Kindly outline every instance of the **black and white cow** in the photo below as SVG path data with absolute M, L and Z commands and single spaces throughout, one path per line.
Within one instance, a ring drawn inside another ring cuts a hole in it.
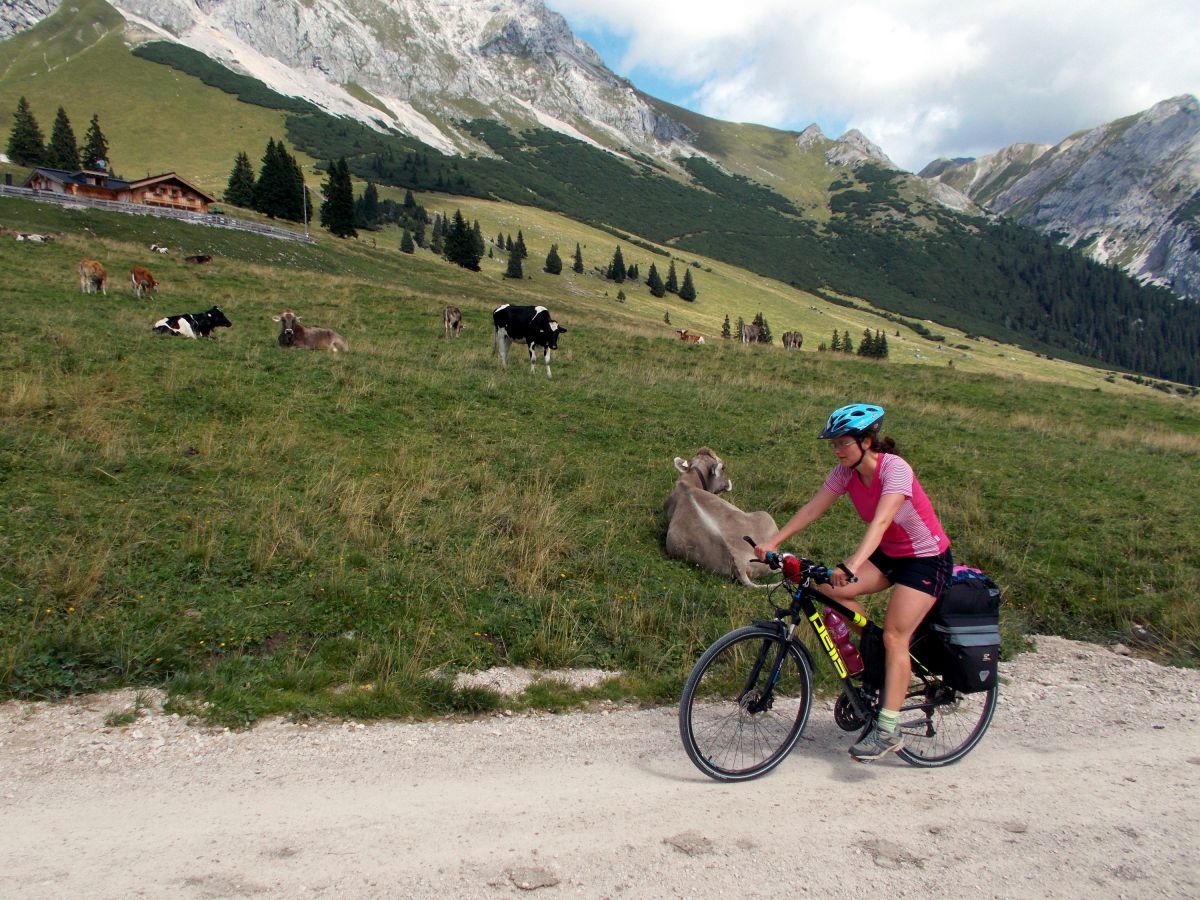
M 175 315 L 162 318 L 154 323 L 153 330 L 158 333 L 178 335 L 194 339 L 200 337 L 212 337 L 213 330 L 218 327 L 231 327 L 231 323 L 222 311 L 215 305 L 209 310 L 203 313 Z
M 554 320 L 547 308 L 540 306 L 515 306 L 504 304 L 494 310 L 495 343 L 494 350 L 498 350 L 503 365 L 507 367 L 507 356 L 509 348 L 514 342 L 528 344 L 531 372 L 535 365 L 535 354 L 538 347 L 542 347 L 547 376 L 551 376 L 550 361 L 550 352 L 557 349 L 558 336 L 568 331 Z

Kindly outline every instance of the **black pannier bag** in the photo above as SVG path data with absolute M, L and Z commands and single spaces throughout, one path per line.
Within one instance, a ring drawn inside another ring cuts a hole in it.
M 940 669 L 945 683 L 963 693 L 985 691 L 997 685 L 997 665 L 1000 646 L 999 615 L 1001 591 L 990 578 L 977 570 L 956 567 L 956 572 L 927 620 L 929 631 L 939 639 L 940 647 L 932 648 L 930 663 Z M 927 637 L 925 643 L 932 643 Z

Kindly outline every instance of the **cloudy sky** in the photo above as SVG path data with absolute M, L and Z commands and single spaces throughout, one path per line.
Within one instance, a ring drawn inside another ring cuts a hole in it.
M 1160 100 L 1186 93 L 1200 95 L 1200 18 L 1193 3 L 1176 0 L 1013 0 L 957 3 L 928 0 L 629 0 L 546 0 L 548 6 L 564 15 L 575 32 L 597 49 L 610 67 L 648 93 L 713 117 L 799 130 L 816 121 L 830 138 L 857 127 L 902 167 L 916 171 L 938 156 L 976 156 L 1019 141 L 1054 143 L 1073 132 L 1148 108 Z

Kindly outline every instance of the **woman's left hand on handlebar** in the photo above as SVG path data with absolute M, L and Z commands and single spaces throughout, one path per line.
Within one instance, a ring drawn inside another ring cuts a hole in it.
M 857 577 L 853 574 L 854 570 L 848 561 L 839 564 L 830 570 L 830 584 L 835 588 L 843 588 L 849 584 L 857 582 Z

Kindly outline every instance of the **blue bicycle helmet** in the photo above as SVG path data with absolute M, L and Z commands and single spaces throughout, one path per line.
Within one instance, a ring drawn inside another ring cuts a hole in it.
M 876 405 L 856 403 L 841 407 L 830 415 L 826 425 L 819 435 L 819 439 L 831 439 L 843 436 L 859 437 L 877 432 L 881 425 L 885 409 Z

